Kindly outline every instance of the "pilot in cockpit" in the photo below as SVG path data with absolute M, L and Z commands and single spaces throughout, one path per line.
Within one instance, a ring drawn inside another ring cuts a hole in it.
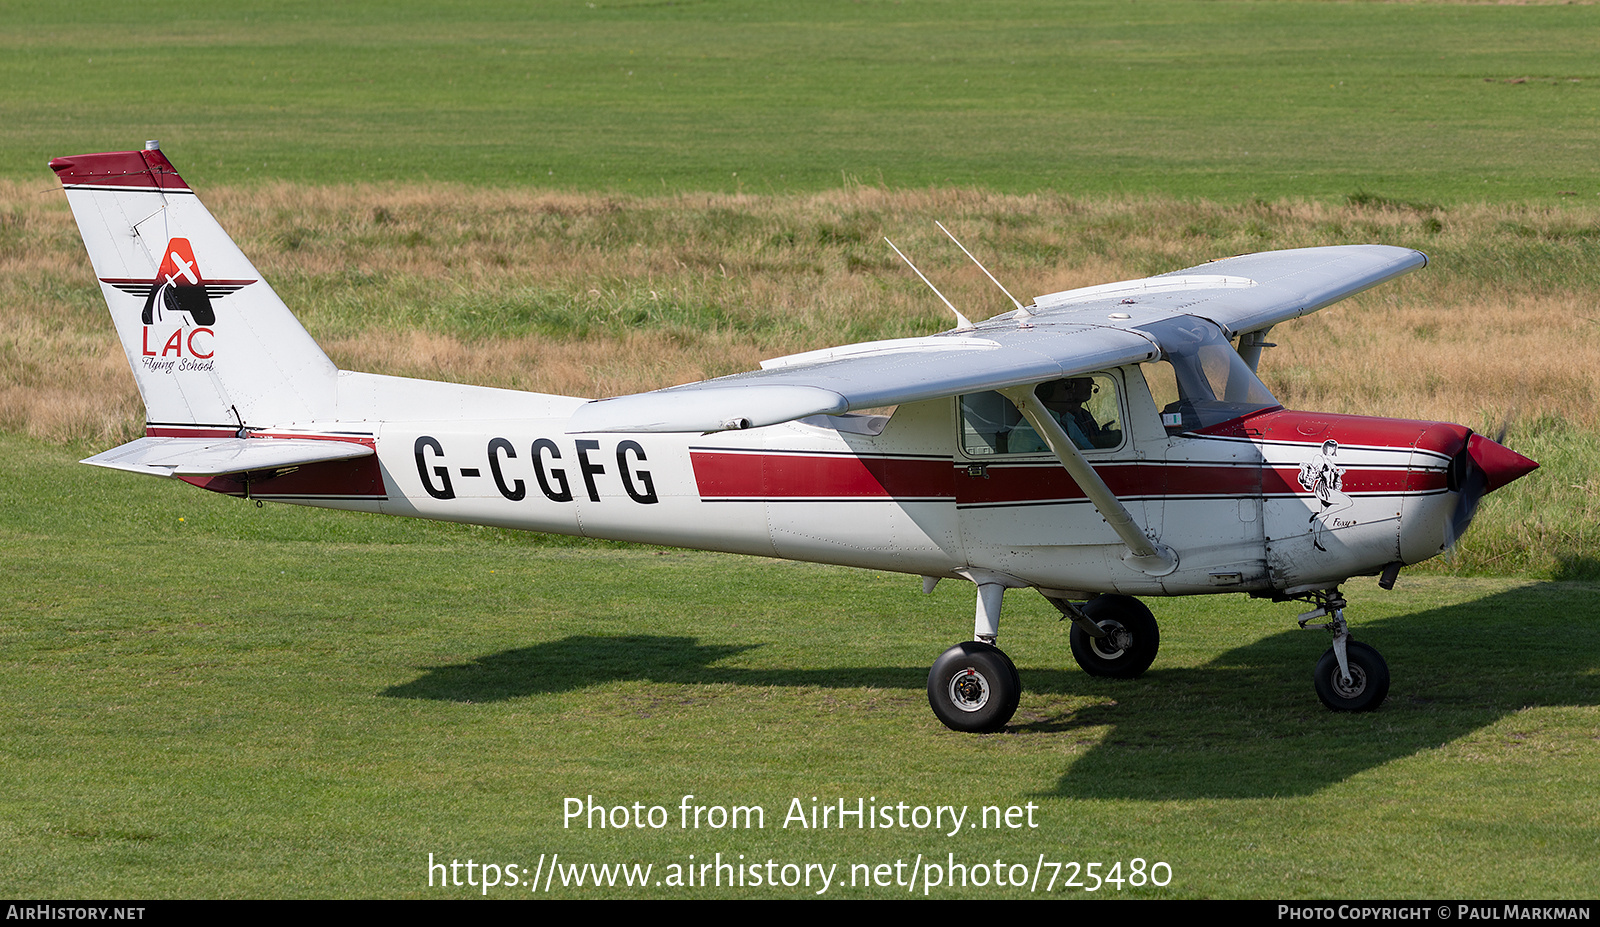
M 1088 377 L 1078 377 L 1047 382 L 1037 392 L 1042 404 L 1054 415 L 1078 447 L 1084 449 L 1104 446 L 1101 437 L 1102 428 L 1085 404 L 1092 398 L 1096 390 L 1093 379 Z
M 1117 443 L 1117 436 L 1106 434 L 1086 405 L 1097 391 L 1092 377 L 1077 377 L 1044 382 L 1035 390 L 1044 408 L 1058 421 L 1076 446 L 1081 449 L 1092 449 Z M 1046 450 L 1046 442 L 1028 425 L 1022 422 L 1011 434 L 1009 451 L 1013 453 Z

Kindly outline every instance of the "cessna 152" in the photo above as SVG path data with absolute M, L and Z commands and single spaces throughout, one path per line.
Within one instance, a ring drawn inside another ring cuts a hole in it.
M 823 562 L 920 575 L 928 591 L 942 578 L 967 579 L 978 589 L 973 639 L 946 650 L 929 672 L 928 697 L 938 719 L 956 731 L 997 731 L 1014 715 L 1022 687 L 1014 663 L 995 646 L 1005 590 L 1036 588 L 1071 621 L 1070 649 L 1092 676 L 1136 677 L 1157 655 L 1158 624 L 1135 596 L 1238 592 L 1312 604 L 1299 623 L 1332 631 L 1332 645 L 1315 667 L 1315 692 L 1333 710 L 1370 711 L 1386 698 L 1390 674 L 1378 652 L 1350 639 L 1338 586 L 1352 576 L 1380 574 L 1387 589 L 1401 566 L 1439 555 L 1465 530 L 1480 497 L 1538 465 L 1461 425 L 1285 411 L 1254 373 L 1269 328 L 1426 265 L 1424 254 L 1394 246 L 1340 246 L 1243 255 L 1154 277 L 1050 294 L 987 321 L 924 337 L 852 345 L 769 360 L 758 371 L 601 401 L 339 371 L 203 206 L 154 142 L 144 150 L 58 158 L 50 163 L 63 184 L 147 409 L 147 435 L 84 462 L 181 480 L 209 490 L 247 498 Z M 893 406 L 891 417 L 856 411 Z

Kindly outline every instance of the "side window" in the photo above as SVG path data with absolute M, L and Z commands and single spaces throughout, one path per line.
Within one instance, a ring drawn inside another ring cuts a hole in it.
M 1044 407 L 1063 427 L 1078 448 L 1089 451 L 1119 447 L 1122 443 L 1122 416 L 1116 380 L 1110 373 L 1097 373 L 1092 375 L 1047 381 L 1034 390 Z M 1023 418 L 1012 403 L 996 391 L 960 396 L 960 421 L 963 452 L 972 457 L 1012 454 L 1036 454 L 1049 452 L 1046 442 Z
M 1141 365 L 1139 369 L 1143 373 L 1157 409 L 1161 414 L 1161 421 L 1169 435 L 1184 431 L 1184 421 L 1181 412 L 1180 393 L 1175 372 L 1171 363 L 1166 361 Z

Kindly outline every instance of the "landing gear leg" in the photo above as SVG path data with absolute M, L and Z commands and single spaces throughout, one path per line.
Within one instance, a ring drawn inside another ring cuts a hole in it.
M 931 709 L 943 724 L 955 731 L 979 733 L 1000 731 L 1013 716 L 1018 706 L 1021 690 L 1020 677 L 1013 662 L 995 646 L 1001 604 L 1005 586 L 986 582 L 979 585 L 974 640 L 956 645 L 939 657 L 930 670 L 927 688 Z
M 1298 616 L 1299 627 L 1330 630 L 1333 635 L 1332 647 L 1319 659 L 1314 675 L 1314 685 L 1319 698 L 1329 710 L 1351 712 L 1373 711 L 1379 707 L 1389 693 L 1390 677 L 1386 663 L 1375 648 L 1352 640 L 1343 613 L 1346 601 L 1335 587 L 1330 590 L 1313 590 L 1308 596 L 1319 606 Z M 1319 617 L 1328 617 L 1330 621 L 1314 625 L 1307 623 Z

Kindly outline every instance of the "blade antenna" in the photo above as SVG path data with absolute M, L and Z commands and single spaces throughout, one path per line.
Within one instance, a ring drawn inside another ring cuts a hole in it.
M 936 224 L 985 274 L 1010 300 L 1016 308 L 1019 315 L 1024 316 L 1032 316 L 1032 312 L 1021 304 L 987 269 L 941 222 L 936 220 Z
M 900 250 L 894 245 L 892 241 L 885 237 L 885 241 L 895 252 L 944 303 L 957 318 L 959 328 L 973 328 L 974 324 L 957 309 Z

